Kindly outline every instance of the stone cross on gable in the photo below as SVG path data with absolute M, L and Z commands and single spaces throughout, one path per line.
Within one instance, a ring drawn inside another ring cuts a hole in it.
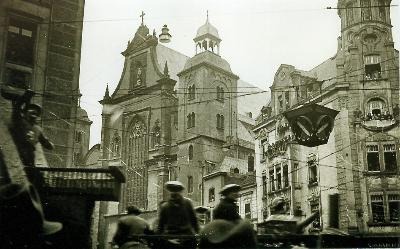
M 141 22 L 142 26 L 144 23 L 144 18 L 145 14 L 142 10 L 142 12 L 140 16 L 142 20 L 142 24 Z

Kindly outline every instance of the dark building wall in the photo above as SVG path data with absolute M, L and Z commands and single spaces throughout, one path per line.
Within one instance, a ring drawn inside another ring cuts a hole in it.
M 75 127 L 75 120 L 79 87 L 78 83 L 81 45 L 82 25 L 84 6 L 84 1 L 79 0 L 17 1 L 5 1 L 0 3 L 0 83 L 25 88 L 31 88 L 37 93 L 33 101 L 43 107 L 42 124 L 44 132 L 55 144 L 56 148 L 52 152 L 47 151 L 46 155 L 49 165 L 55 167 L 63 167 L 70 166 L 72 161 L 73 135 Z M 23 31 L 20 36 L 25 43 L 20 43 L 22 48 L 30 47 L 25 44 L 31 44 L 32 48 L 23 55 L 21 60 L 12 59 L 9 52 L 11 51 L 10 42 L 16 35 L 18 29 Z M 11 107 L 7 104 L 1 106 L 2 111 L 9 111 Z M 26 58 L 33 57 L 29 62 Z

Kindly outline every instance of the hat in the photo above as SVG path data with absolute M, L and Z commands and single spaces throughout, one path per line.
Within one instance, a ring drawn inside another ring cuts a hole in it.
M 42 111 L 42 107 L 40 105 L 36 104 L 28 104 L 25 109 L 26 110 L 30 109 L 36 111 L 40 117 Z
M 216 219 L 204 226 L 203 230 L 200 233 L 200 237 L 199 248 L 203 249 L 206 248 L 256 248 L 256 239 L 254 230 L 252 224 L 246 220 L 242 220 L 238 223 L 234 223 L 229 221 L 220 219 Z
M 241 187 L 240 185 L 236 184 L 230 184 L 226 185 L 221 189 L 220 194 L 225 195 L 226 195 L 232 192 L 236 192 L 240 191 Z
M 10 183 L 0 187 L 0 225 L 1 233 L 4 233 L 11 238 L 17 238 L 27 236 L 50 235 L 62 230 L 62 224 L 58 222 L 53 222 L 45 220 L 41 203 L 37 192 L 33 185 L 29 183 L 23 184 Z
M 177 181 L 169 181 L 165 183 L 165 186 L 168 191 L 173 192 L 179 192 L 185 189 L 185 188 L 181 182 Z
M 204 214 L 209 211 L 209 208 L 207 207 L 202 206 L 198 206 L 194 208 L 195 211 L 200 214 Z
M 280 208 L 281 208 L 281 205 L 285 204 L 285 200 L 281 197 L 277 197 L 273 199 L 270 205 L 271 208 L 275 210 L 275 209 Z
M 135 206 L 128 206 L 126 209 L 126 210 L 128 214 L 140 215 L 140 214 L 144 211 L 139 208 Z

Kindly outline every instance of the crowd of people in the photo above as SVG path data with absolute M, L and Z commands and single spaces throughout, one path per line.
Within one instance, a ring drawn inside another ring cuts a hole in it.
M 221 196 L 221 200 L 213 210 L 213 220 L 200 229 L 198 219 L 194 208 L 191 201 L 183 196 L 182 193 L 185 188 L 179 181 L 168 181 L 165 186 L 169 193 L 169 199 L 161 203 L 158 215 L 158 223 L 154 229 L 150 229 L 149 223 L 138 215 L 142 212 L 137 207 L 127 207 L 128 214 L 120 219 L 113 240 L 116 248 L 124 249 L 135 248 L 149 248 L 184 249 L 198 248 L 202 249 L 207 248 L 256 248 L 256 235 L 252 225 L 249 221 L 243 220 L 238 213 L 236 202 L 239 195 L 240 186 L 236 184 L 229 184 L 223 187 L 220 192 Z

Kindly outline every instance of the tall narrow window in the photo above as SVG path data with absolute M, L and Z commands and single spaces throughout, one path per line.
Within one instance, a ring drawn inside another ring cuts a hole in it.
M 363 21 L 366 20 L 371 20 L 372 16 L 371 9 L 371 1 L 369 0 L 361 0 L 361 17 Z
M 289 91 L 286 91 L 285 94 L 285 109 L 288 109 L 290 106 L 290 98 Z
M 193 158 L 193 145 L 189 145 L 188 152 L 188 156 L 189 160 L 192 160 Z
M 383 196 L 381 195 L 371 195 L 371 205 L 372 221 L 375 222 L 383 222 L 384 220 L 384 209 Z
M 347 3 L 346 10 L 346 21 L 347 25 L 349 25 L 353 24 L 354 20 L 353 11 L 353 3 L 349 3 L 348 5 Z
M 188 189 L 188 193 L 192 193 L 193 191 L 193 178 L 192 176 L 188 176 L 188 185 L 187 183 Z
M 282 174 L 281 169 L 279 166 L 276 170 L 276 176 L 277 186 L 277 190 L 281 189 L 282 187 Z
M 289 182 L 288 169 L 288 165 L 285 164 L 283 167 L 283 187 L 285 188 L 289 186 Z
M 367 163 L 368 171 L 380 171 L 379 154 L 378 145 L 368 145 L 366 146 L 367 150 Z
M 307 161 L 309 172 L 309 184 L 312 184 L 318 182 L 317 162 L 315 155 L 310 155 L 308 161 Z
M 188 114 L 187 117 L 187 127 L 188 129 L 191 128 L 192 122 L 192 118 L 191 114 Z
M 216 115 L 217 121 L 217 128 L 220 129 L 224 129 L 224 116 L 222 114 L 218 114 Z
M 248 172 L 253 172 L 254 170 L 254 158 L 251 154 L 249 157 L 248 155 Z
M 196 124 L 195 119 L 195 113 L 192 112 L 191 116 L 192 114 L 192 123 L 191 127 L 195 127 L 195 122 Z
M 217 88 L 217 100 L 221 101 L 222 103 L 224 100 L 224 88 L 219 86 Z
M 386 0 L 380 0 L 379 3 L 379 17 L 382 21 L 386 21 L 386 8 L 385 6 L 387 5 Z
M 194 127 L 195 127 L 195 113 L 193 112 L 189 114 L 188 113 L 187 120 L 187 127 L 188 129 Z
M 77 143 L 81 143 L 82 139 L 82 132 L 80 131 L 75 131 L 75 142 Z
M 269 171 L 269 179 L 270 187 L 269 185 L 270 192 L 275 191 L 275 178 L 274 171 L 273 169 Z
M 263 195 L 266 195 L 267 193 L 267 179 L 266 175 L 263 175 L 262 178 L 262 183 Z
M 246 203 L 245 206 L 245 218 L 250 219 L 251 219 L 251 207 L 250 203 Z
M 278 102 L 279 110 L 283 110 L 283 99 L 282 95 L 279 95 L 278 98 Z
M 189 86 L 189 100 L 191 100 L 195 99 L 196 91 L 195 85 L 191 85 L 193 86 Z
M 211 202 L 215 201 L 215 188 L 210 188 L 209 191 L 209 202 Z
M 293 168 L 291 174 L 292 172 L 293 183 L 296 188 L 300 188 L 301 186 L 300 182 L 299 181 L 299 164 L 297 163 L 293 163 Z
M 396 151 L 396 147 L 395 144 L 385 144 L 383 145 L 384 153 L 384 158 L 385 170 L 388 171 L 396 171 L 397 169 Z
M 392 222 L 400 222 L 400 195 L 398 194 L 389 194 L 388 197 L 389 218 L 389 221 Z

